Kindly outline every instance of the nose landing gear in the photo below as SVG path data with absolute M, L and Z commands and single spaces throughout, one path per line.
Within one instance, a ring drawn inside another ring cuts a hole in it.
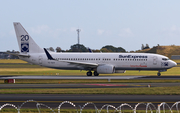
M 157 76 L 161 76 L 161 72 L 164 72 L 168 70 L 166 69 L 162 69 L 164 70 L 159 70 L 157 74 Z

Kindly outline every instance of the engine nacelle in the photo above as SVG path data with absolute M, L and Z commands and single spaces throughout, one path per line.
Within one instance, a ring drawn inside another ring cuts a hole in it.
M 97 73 L 102 74 L 111 74 L 115 72 L 115 67 L 112 65 L 101 65 L 97 67 Z
M 125 73 L 127 71 L 125 70 L 115 70 L 115 73 Z

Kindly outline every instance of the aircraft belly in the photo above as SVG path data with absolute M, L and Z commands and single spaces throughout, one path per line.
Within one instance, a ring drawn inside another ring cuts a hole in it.
M 57 68 L 61 69 L 65 69 L 76 70 L 82 69 L 84 68 L 76 65 L 74 65 L 64 62 L 58 62 L 58 64 Z

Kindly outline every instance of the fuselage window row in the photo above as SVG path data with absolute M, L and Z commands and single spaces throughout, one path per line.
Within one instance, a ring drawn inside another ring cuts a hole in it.
M 147 61 L 147 59 L 112 59 L 115 61 Z
M 97 59 L 93 58 L 56 58 L 56 60 L 69 60 L 76 61 L 74 60 L 79 61 L 83 61 L 81 60 L 85 61 L 83 60 L 88 61 L 88 60 L 91 61 L 95 60 L 93 61 L 97 60 L 96 61 L 101 59 L 99 58 L 95 58 Z M 147 59 L 112 59 L 115 61 L 147 61 Z M 112 60 L 108 58 L 104 58 L 101 60 L 106 61 L 110 61 Z
M 101 59 L 89 58 L 56 58 L 56 60 L 73 60 L 73 61 L 75 60 L 79 61 L 80 60 L 99 60 Z

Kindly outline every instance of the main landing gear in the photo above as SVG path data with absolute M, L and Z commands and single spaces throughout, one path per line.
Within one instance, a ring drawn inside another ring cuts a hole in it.
M 161 73 L 159 72 L 158 71 L 157 76 L 161 76 Z
M 88 73 L 87 71 L 87 76 L 92 76 L 92 72 L 90 70 Z
M 100 74 L 96 72 L 98 71 L 94 71 L 94 76 L 98 76 Z
M 92 76 L 92 72 L 90 71 L 88 71 L 87 74 L 87 76 Z M 98 71 L 94 71 L 94 76 L 98 76 L 100 74 L 96 72 Z

